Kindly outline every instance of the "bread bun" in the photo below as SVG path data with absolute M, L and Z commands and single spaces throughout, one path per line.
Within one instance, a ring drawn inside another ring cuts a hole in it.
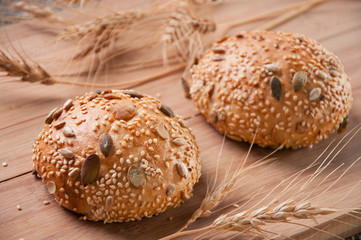
M 63 107 L 55 109 L 46 117 L 46 125 L 36 140 L 33 152 L 34 169 L 42 179 L 50 193 L 54 195 L 57 202 L 62 206 L 73 211 L 84 215 L 84 219 L 95 221 L 102 220 L 106 222 L 125 222 L 139 219 L 161 213 L 167 209 L 178 206 L 192 195 L 193 187 L 200 177 L 200 164 L 198 148 L 192 133 L 180 116 L 173 114 L 172 110 L 155 98 L 129 90 L 110 90 L 99 92 L 91 92 L 72 100 L 66 101 Z
M 252 142 L 253 137 L 258 145 L 276 147 L 280 146 L 296 148 L 307 146 L 311 146 L 339 128 L 340 132 L 346 126 L 347 118 L 352 103 L 350 80 L 344 72 L 343 67 L 339 59 L 317 42 L 303 35 L 284 32 L 274 32 L 259 31 L 241 33 L 235 36 L 225 38 L 215 43 L 198 61 L 191 69 L 191 78 L 189 82 L 190 95 L 198 109 L 208 121 L 220 132 L 235 140 Z

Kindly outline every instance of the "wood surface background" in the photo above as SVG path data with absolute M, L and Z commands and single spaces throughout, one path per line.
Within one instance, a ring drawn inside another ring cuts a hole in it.
M 0 239 L 156 239 L 172 233 L 181 227 L 199 205 L 205 193 L 208 183 L 214 174 L 223 136 L 219 134 L 198 114 L 190 100 L 185 98 L 180 83 L 181 71 L 173 74 L 139 86 L 134 86 L 135 90 L 154 96 L 158 96 L 178 114 L 186 118 L 195 135 L 200 148 L 202 163 L 202 178 L 195 187 L 194 196 L 178 208 L 167 211 L 161 215 L 137 222 L 105 224 L 98 222 L 79 221 L 77 215 L 58 206 L 52 195 L 48 194 L 42 182 L 32 175 L 32 143 L 43 126 L 45 117 L 50 110 L 56 106 L 61 106 L 65 100 L 95 89 L 88 87 L 61 85 L 46 86 L 36 83 L 28 83 L 0 74 L 0 163 L 5 162 L 9 165 L 0 169 Z M 343 134 L 334 134 L 311 149 L 289 150 L 281 150 L 275 154 L 279 162 L 266 168 L 249 173 L 249 178 L 238 190 L 226 199 L 226 203 L 247 201 L 250 193 L 263 187 L 263 191 L 256 199 L 263 196 L 282 180 L 307 166 L 333 141 L 337 142 L 354 127 L 361 123 L 361 0 L 328 0 L 307 12 L 277 27 L 276 30 L 280 30 L 303 33 L 323 44 L 326 48 L 339 56 L 352 83 L 354 101 L 349 118 L 351 123 Z M 64 42 L 53 43 L 59 26 L 33 20 L 6 27 L 6 32 L 14 46 L 38 62 L 51 73 L 57 72 L 61 69 L 72 71 L 82 68 L 76 63 L 69 64 L 68 60 L 74 43 Z M 234 21 L 296 4 L 303 1 L 273 0 L 259 0 L 255 1 L 234 1 L 218 6 L 215 11 L 215 17 L 218 22 Z M 324 195 L 317 196 L 315 203 L 325 207 L 330 206 L 342 198 L 361 178 L 361 164 L 357 163 L 342 179 Z M 319 227 L 333 233 L 346 237 L 361 231 L 361 220 L 339 213 L 319 219 Z M 245 157 L 250 144 L 226 140 L 221 156 L 220 178 L 231 161 L 235 163 Z M 290 224 L 280 224 L 272 229 L 293 239 L 334 239 L 331 235 Z M 332 166 L 333 168 L 344 162 L 343 171 L 361 155 L 361 133 L 359 133 L 336 158 Z M 120 79 L 133 79 L 159 72 L 161 68 L 151 68 L 125 73 L 114 70 L 108 72 L 106 77 L 97 80 L 97 82 L 115 82 Z M 94 13 L 105 14 L 107 9 L 118 10 L 139 6 L 139 1 L 130 1 L 102 1 L 104 8 L 95 8 Z M 342 208 L 354 208 L 361 207 L 361 186 L 351 192 L 337 207 Z M 272 151 L 254 146 L 248 162 L 253 162 Z M 190 226 L 191 229 L 204 226 L 212 221 L 214 217 L 199 220 Z M 234 31 L 251 30 L 265 23 L 265 21 L 241 26 Z M 327 180 L 315 194 L 320 193 L 340 175 L 340 171 Z M 0 46 L 9 46 L 4 27 L 0 32 L 2 42 Z M 77 81 L 86 81 L 86 76 L 79 76 Z M 311 226 L 317 226 L 311 221 L 304 221 Z M 50 201 L 50 205 L 43 205 L 44 200 Z M 17 205 L 21 205 L 22 211 L 17 211 Z M 332 167 L 323 174 L 332 172 Z M 172 215 L 173 221 L 167 220 Z

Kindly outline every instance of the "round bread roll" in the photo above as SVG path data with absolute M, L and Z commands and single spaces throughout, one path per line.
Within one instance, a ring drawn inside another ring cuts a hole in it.
M 178 206 L 192 195 L 194 185 L 200 177 L 200 164 L 198 148 L 192 133 L 180 116 L 174 114 L 171 109 L 153 97 L 129 90 L 109 90 L 88 93 L 74 100 L 68 99 L 62 108 L 57 108 L 50 112 L 46 120 L 46 125 L 36 140 L 33 152 L 33 159 L 34 169 L 45 184 L 50 194 L 54 194 L 56 201 L 62 206 L 73 211 L 84 215 L 83 219 L 88 219 L 94 221 L 102 220 L 106 222 L 126 222 L 139 219 L 161 213 L 167 209 Z
M 215 43 L 192 67 L 190 71 L 191 77 L 184 89 L 190 89 L 190 95 L 198 109 L 208 121 L 221 133 L 235 140 L 253 142 L 263 147 L 288 147 L 297 148 L 311 145 L 324 138 L 337 129 L 341 131 L 346 127 L 348 114 L 352 103 L 350 80 L 344 72 L 341 62 L 335 55 L 328 51 L 317 42 L 303 35 L 284 32 L 274 32 L 258 31 L 256 32 L 244 32 L 232 37 L 227 37 Z

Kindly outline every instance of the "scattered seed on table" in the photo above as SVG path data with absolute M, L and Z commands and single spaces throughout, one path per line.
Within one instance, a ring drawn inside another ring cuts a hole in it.
M 3 162 L 2 165 L 3 167 L 7 167 L 9 165 L 5 162 Z
M 46 200 L 44 201 L 43 202 L 44 205 L 49 205 L 50 203 L 50 202 Z
M 22 209 L 20 205 L 17 205 L 17 210 L 19 211 L 23 210 Z

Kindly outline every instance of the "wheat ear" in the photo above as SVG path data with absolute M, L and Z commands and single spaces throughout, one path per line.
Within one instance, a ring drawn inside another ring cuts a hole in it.
M 40 8 L 39 6 L 28 4 L 22 1 L 20 1 L 15 3 L 11 6 L 16 9 L 30 14 L 34 17 L 39 18 L 45 18 L 50 21 L 54 22 L 63 23 L 71 23 L 71 21 L 66 20 L 58 16 L 55 16 L 54 13 L 50 7 L 48 7 Z
M 19 59 L 9 54 L 5 54 L 0 48 L 0 70 L 7 72 L 9 76 L 13 76 L 20 77 L 23 81 L 32 82 L 39 82 L 43 84 L 52 84 L 56 82 L 50 75 L 49 73 L 45 71 L 42 67 L 34 62 L 27 61 L 19 55 Z

